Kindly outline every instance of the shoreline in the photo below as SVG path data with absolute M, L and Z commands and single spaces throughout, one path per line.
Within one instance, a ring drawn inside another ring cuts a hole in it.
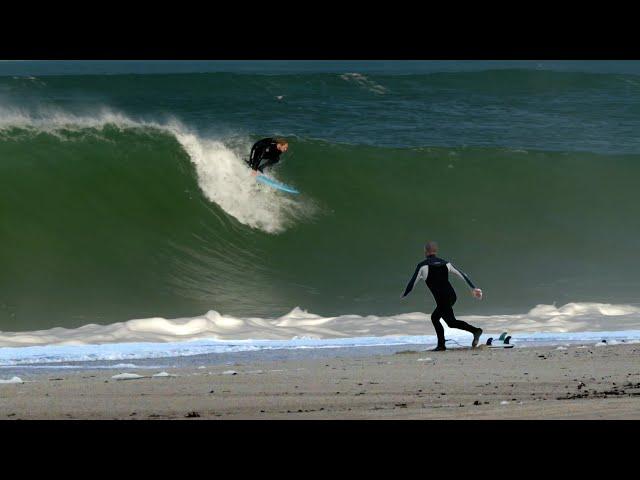
M 250 358 L 289 355 L 281 352 L 296 352 L 300 355 L 327 355 L 323 351 L 338 355 L 342 351 L 361 352 L 365 353 L 393 351 L 404 346 L 415 348 L 436 346 L 436 335 L 412 334 L 399 335 L 363 336 L 295 336 L 279 339 L 224 339 L 208 337 L 194 339 L 169 337 L 163 341 L 107 341 L 95 343 L 84 343 L 80 341 L 39 345 L 5 346 L 0 342 L 0 370 L 14 367 L 37 368 L 63 368 L 67 365 L 90 368 L 100 363 L 107 365 L 130 362 L 155 362 L 164 365 L 175 366 L 179 364 L 189 364 L 189 359 L 204 356 L 210 359 L 240 356 L 246 355 Z M 490 337 L 497 338 L 506 330 L 512 338 L 511 343 L 518 348 L 526 348 L 546 346 L 567 346 L 579 344 L 640 344 L 640 329 L 571 331 L 565 332 L 544 331 L 532 332 L 501 328 L 489 333 L 485 330 L 480 339 L 480 344 L 485 344 Z M 444 326 L 449 348 L 458 348 L 470 345 L 472 338 L 471 334 Z
M 432 352 L 424 349 L 424 344 L 377 349 L 372 347 L 317 350 L 312 354 L 292 350 L 180 357 L 189 361 L 175 367 L 139 361 L 114 363 L 97 369 L 71 365 L 66 368 L 39 368 L 17 367 L 0 369 L 0 379 L 18 376 L 24 383 L 0 384 L 0 419 L 401 419 L 640 419 L 640 344 L 619 344 L 600 347 L 591 345 L 561 347 L 549 346 L 505 349 L 450 349 L 445 352 Z M 143 377 L 120 380 L 112 378 L 124 373 Z M 153 377 L 162 371 L 171 376 Z

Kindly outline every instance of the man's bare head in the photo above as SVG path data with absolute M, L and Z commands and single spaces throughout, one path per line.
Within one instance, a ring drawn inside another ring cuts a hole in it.
M 432 255 L 436 254 L 438 250 L 438 246 L 437 242 L 433 241 L 428 241 L 425 245 L 425 255 Z
M 286 139 L 282 138 L 277 138 L 276 141 L 276 147 L 279 151 L 285 153 L 288 149 L 288 142 Z

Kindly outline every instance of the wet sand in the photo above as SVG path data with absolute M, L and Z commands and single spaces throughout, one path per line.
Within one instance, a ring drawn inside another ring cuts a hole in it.
M 0 380 L 18 375 L 25 384 L 0 384 L 0 419 L 393 419 L 640 419 L 640 344 L 595 347 L 590 343 L 585 349 L 578 346 L 516 348 L 508 350 L 495 349 L 453 350 L 432 353 L 419 348 L 383 354 L 349 356 L 348 350 L 339 357 L 266 359 L 257 358 L 232 365 L 207 364 L 206 356 L 200 359 L 200 366 L 173 368 L 148 368 L 61 370 L 41 372 L 33 370 L 0 371 Z M 118 380 L 111 377 L 122 373 L 137 374 L 144 378 Z M 161 371 L 176 376 L 151 377 Z

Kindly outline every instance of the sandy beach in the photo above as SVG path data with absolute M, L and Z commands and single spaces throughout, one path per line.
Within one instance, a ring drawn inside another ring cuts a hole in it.
M 597 347 L 588 345 L 561 347 L 556 346 L 503 349 L 452 349 L 445 352 L 431 352 L 415 347 L 384 354 L 350 355 L 348 349 L 336 357 L 261 358 L 230 364 L 207 364 L 205 355 L 190 367 L 166 368 L 61 369 L 48 371 L 24 369 L 0 370 L 0 379 L 6 381 L 16 376 L 24 383 L 0 383 L 0 419 L 385 419 L 640 419 L 640 344 Z

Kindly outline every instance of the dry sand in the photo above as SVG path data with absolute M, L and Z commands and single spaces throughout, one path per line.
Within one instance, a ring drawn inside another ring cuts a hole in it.
M 176 377 L 151 377 L 161 370 L 145 369 L 60 371 L 56 373 L 37 374 L 24 370 L 20 375 L 25 384 L 0 384 L 0 419 L 394 419 L 640 419 L 640 344 L 580 348 L 571 345 L 564 350 L 551 347 L 500 349 L 452 350 L 445 352 L 409 351 L 386 355 L 253 362 L 233 365 L 164 369 Z M 124 372 L 142 375 L 139 379 L 117 380 L 111 377 Z M 0 379 L 9 377 L 0 370 Z

